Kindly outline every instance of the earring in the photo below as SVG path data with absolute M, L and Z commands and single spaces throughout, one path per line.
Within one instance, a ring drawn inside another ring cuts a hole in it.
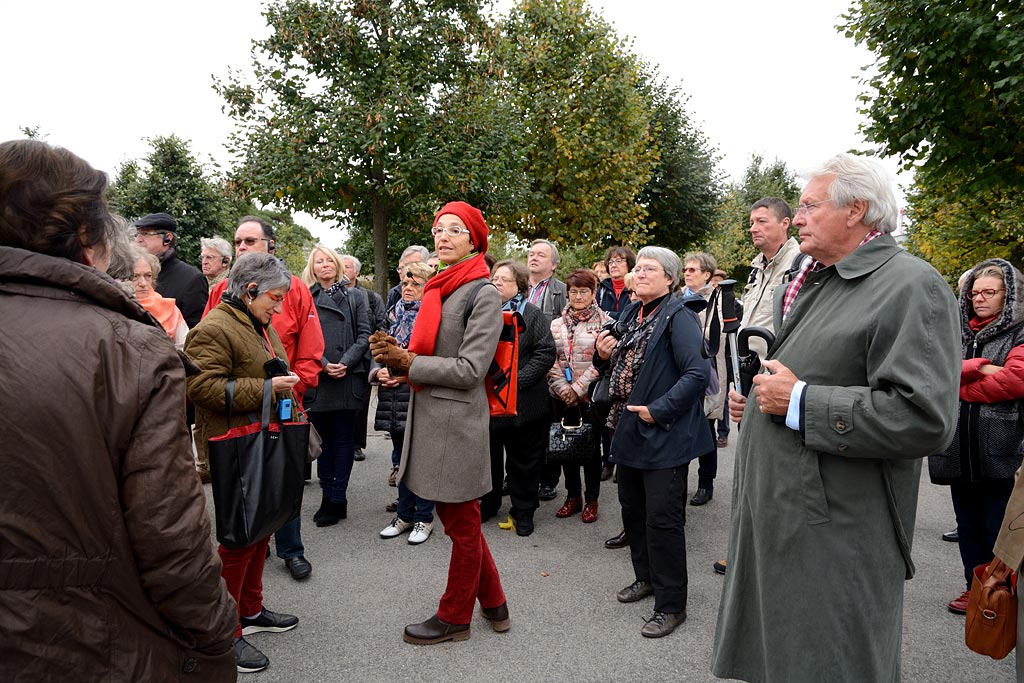
M 247 303 L 250 305 L 254 302 L 254 298 L 251 296 L 249 296 L 248 299 Z

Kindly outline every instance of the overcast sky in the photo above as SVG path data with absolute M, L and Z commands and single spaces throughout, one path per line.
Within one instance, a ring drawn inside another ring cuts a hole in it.
M 121 162 L 147 154 L 145 138 L 173 133 L 187 140 L 202 161 L 230 162 L 223 145 L 232 126 L 211 86 L 213 77 L 226 74 L 229 67 L 248 68 L 250 40 L 268 35 L 259 0 L 149 2 L 104 0 L 88 3 L 67 0 L 3 1 L 0 29 L 0 91 L 0 140 L 20 137 L 19 126 L 39 126 L 49 142 L 66 147 L 113 176 Z M 591 0 L 591 6 L 623 35 L 633 38 L 632 49 L 690 96 L 687 109 L 721 155 L 721 169 L 734 179 L 742 176 L 752 153 L 783 160 L 797 171 L 814 166 L 837 152 L 866 146 L 858 132 L 857 96 L 863 90 L 856 80 L 873 57 L 834 29 L 851 0 L 744 0 L 703 3 L 668 0 Z M 338 247 L 343 238 L 340 232 L 300 219 L 328 244 Z

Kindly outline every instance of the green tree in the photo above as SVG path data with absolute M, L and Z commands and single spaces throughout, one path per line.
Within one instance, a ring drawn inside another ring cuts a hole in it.
M 652 130 L 650 110 L 642 92 L 643 80 L 637 59 L 628 53 L 609 25 L 585 7 L 583 0 L 554 0 L 535 2 L 526 0 L 514 7 L 502 25 L 502 39 L 495 43 L 496 61 L 508 106 L 524 126 L 518 143 L 530 189 L 517 209 L 494 216 L 494 223 L 526 239 L 544 237 L 564 246 L 581 243 L 598 246 L 612 242 L 639 243 L 646 237 L 645 208 L 637 199 L 652 176 L 660 152 Z
M 152 213 L 164 212 L 174 217 L 178 224 L 176 249 L 181 260 L 195 264 L 199 264 L 200 238 L 216 234 L 231 238 L 233 227 L 232 202 L 228 199 L 218 178 L 206 169 L 190 151 L 188 142 L 174 135 L 149 138 L 152 149 L 142 161 L 134 160 L 121 164 L 109 189 L 108 197 L 111 209 L 130 220 Z
M 868 140 L 878 144 L 881 155 L 900 155 L 907 168 L 916 167 L 919 174 L 930 176 L 954 195 L 965 195 L 989 188 L 1021 188 L 1024 184 L 1024 42 L 1024 4 L 1017 0 L 949 0 L 939 3 L 929 0 L 857 0 L 843 18 L 846 35 L 873 52 L 877 61 L 862 80 L 869 90 L 861 98 L 868 121 L 862 128 Z
M 444 200 L 465 199 L 484 209 L 513 204 L 522 185 L 522 164 L 510 130 L 517 125 L 507 107 L 498 106 L 491 66 L 477 58 L 493 35 L 475 0 L 438 0 L 428 3 L 405 0 L 278 0 L 264 10 L 272 35 L 254 43 L 252 71 L 248 78 L 237 70 L 215 84 L 238 128 L 229 146 L 241 159 L 235 177 L 262 200 L 346 223 L 360 236 L 372 235 L 374 272 L 384 274 L 408 239 L 388 239 L 395 218 L 424 242 L 432 213 Z M 383 293 L 388 279 L 378 278 L 377 286 Z
M 745 282 L 750 270 L 750 261 L 758 254 L 751 241 L 749 230 L 750 206 L 760 199 L 769 196 L 784 198 L 792 207 L 798 202 L 800 191 L 794 174 L 785 163 L 777 159 L 766 166 L 763 157 L 754 154 L 741 182 L 730 185 L 716 213 L 715 228 L 705 249 L 716 258 L 718 265 L 740 283 Z
M 907 195 L 908 207 L 907 211 L 908 225 L 904 244 L 910 252 L 928 260 L 953 286 L 962 272 L 984 259 L 997 257 L 1007 259 L 1019 268 L 1024 264 L 1024 206 L 1021 202 L 1021 193 L 1003 188 L 992 188 L 969 195 L 958 195 L 953 188 L 936 186 L 933 181 L 919 181 L 911 187 Z
M 682 252 L 706 239 L 715 227 L 716 210 L 721 200 L 721 179 L 715 151 L 704 135 L 691 121 L 685 109 L 685 99 L 678 88 L 670 88 L 665 82 L 654 82 L 648 89 L 647 97 L 652 110 L 653 134 L 661 152 L 651 178 L 640 193 L 640 203 L 647 209 L 648 242 Z

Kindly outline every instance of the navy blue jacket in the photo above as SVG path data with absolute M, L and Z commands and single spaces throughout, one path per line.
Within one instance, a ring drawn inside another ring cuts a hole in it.
M 710 375 L 709 361 L 701 356 L 702 336 L 697 317 L 692 309 L 701 309 L 706 302 L 699 297 L 676 298 L 670 297 L 662 304 L 665 308 L 656 324 L 627 405 L 647 405 L 655 424 L 645 424 L 634 412 L 623 411 L 612 437 L 611 458 L 613 462 L 644 470 L 665 469 L 681 465 L 713 450 L 714 444 L 703 412 L 703 399 Z M 620 320 L 633 320 L 640 309 L 640 302 L 636 302 L 623 310 Z M 608 363 L 595 356 L 595 365 L 607 369 Z
M 631 303 L 627 289 L 623 288 L 617 298 L 615 294 L 611 278 L 606 278 L 599 283 L 596 295 L 597 302 L 600 308 L 608 313 L 611 318 L 619 319 Z

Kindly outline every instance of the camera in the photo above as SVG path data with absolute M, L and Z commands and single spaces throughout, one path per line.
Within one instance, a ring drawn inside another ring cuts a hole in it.
M 628 323 L 613 319 L 603 325 L 601 329 L 603 331 L 607 331 L 617 340 L 621 340 L 628 330 Z
M 264 363 L 264 369 L 269 379 L 277 376 L 285 376 L 289 374 L 288 364 L 280 358 L 276 357 Z

